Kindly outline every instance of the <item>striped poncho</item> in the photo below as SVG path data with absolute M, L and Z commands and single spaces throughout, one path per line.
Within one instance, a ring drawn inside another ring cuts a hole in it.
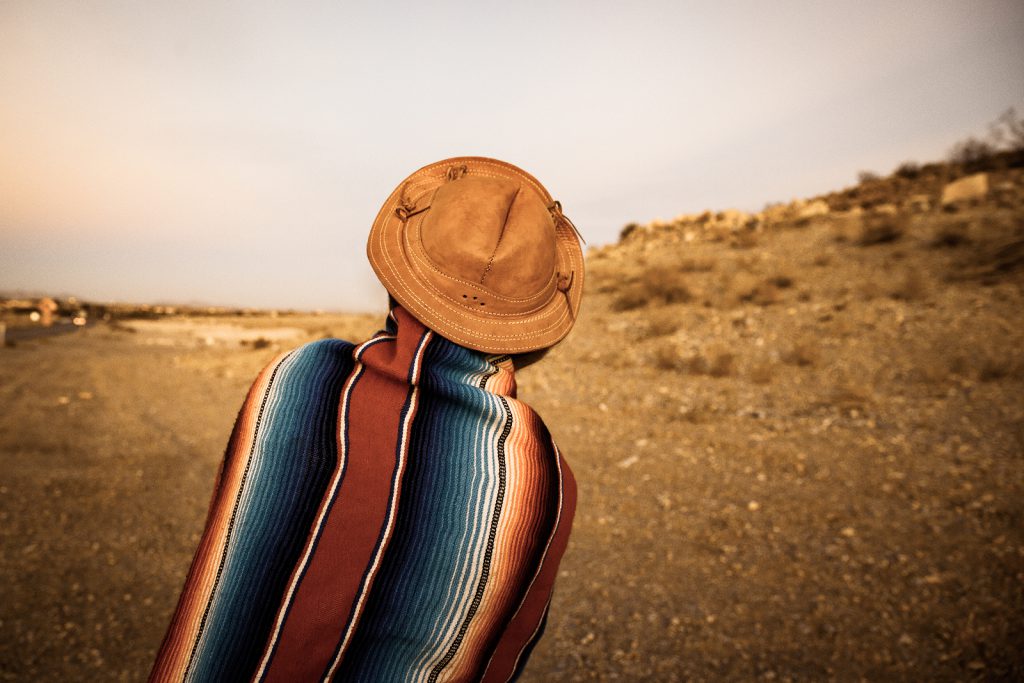
M 151 681 L 507 681 L 515 676 L 542 630 L 559 561 L 566 546 L 575 503 L 574 479 L 536 412 L 517 399 L 511 359 L 464 349 L 429 330 L 398 306 L 389 314 L 387 330 L 360 345 L 332 339 L 314 342 L 277 358 L 257 377 L 240 412 L 219 473 L 201 541 L 151 675 Z

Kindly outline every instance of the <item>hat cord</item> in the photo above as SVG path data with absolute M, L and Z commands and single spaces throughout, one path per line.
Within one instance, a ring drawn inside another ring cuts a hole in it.
M 570 318 L 575 322 L 575 317 L 573 313 L 573 309 L 570 296 L 570 291 L 574 278 L 575 271 L 571 269 L 568 275 L 557 271 L 556 288 L 564 294 Z
M 561 201 L 555 200 L 552 204 L 547 207 L 553 218 L 556 222 L 562 222 L 568 225 L 573 231 L 579 240 L 585 245 L 586 242 L 579 230 L 575 225 L 562 211 Z

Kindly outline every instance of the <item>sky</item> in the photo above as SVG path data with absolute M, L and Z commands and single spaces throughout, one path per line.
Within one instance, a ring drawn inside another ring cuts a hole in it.
M 887 173 L 905 160 L 938 160 L 967 135 L 978 135 L 1010 105 L 1024 114 L 1024 4 L 1017 0 L 788 1 L 538 2 L 139 2 L 0 0 L 0 289 L 71 293 L 88 299 L 332 310 L 382 310 L 386 299 L 365 258 L 365 239 L 379 207 L 394 187 L 416 168 L 454 155 L 484 155 L 509 161 L 538 176 L 592 245 L 614 242 L 624 224 L 710 209 L 758 210 L 765 204 L 850 186 L 861 169 Z

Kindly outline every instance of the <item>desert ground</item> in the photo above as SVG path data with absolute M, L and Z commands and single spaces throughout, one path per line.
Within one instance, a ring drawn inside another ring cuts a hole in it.
M 984 198 L 940 208 L 936 187 L 913 185 L 852 209 L 847 194 L 783 207 L 772 216 L 705 215 L 630 227 L 619 244 L 589 251 L 587 294 L 576 330 L 544 360 L 518 373 L 519 394 L 543 416 L 577 476 L 579 500 L 571 542 L 561 568 L 547 631 L 529 663 L 522 681 L 939 681 L 1024 679 L 1024 201 L 1021 175 L 994 173 Z M 382 315 L 305 315 L 116 321 L 0 349 L 0 680 L 144 680 L 169 619 L 200 533 L 215 473 L 237 411 L 254 375 L 279 351 L 323 336 L 364 339 L 380 326 Z

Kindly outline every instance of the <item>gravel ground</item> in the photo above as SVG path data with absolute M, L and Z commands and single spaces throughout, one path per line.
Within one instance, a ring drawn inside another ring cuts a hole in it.
M 983 281 L 972 275 L 989 242 L 1021 232 L 1019 213 L 981 224 L 971 241 L 941 249 L 928 247 L 932 219 L 909 220 L 899 238 L 866 247 L 844 239 L 828 221 L 761 237 L 738 248 L 723 242 L 686 245 L 642 240 L 592 253 L 588 296 L 577 331 L 542 362 L 520 373 L 520 394 L 544 416 L 578 478 L 580 495 L 574 531 L 562 568 L 547 632 L 523 676 L 524 681 L 655 680 L 1008 680 L 1024 678 L 1024 494 L 1024 283 L 1013 267 Z M 201 529 L 215 470 L 248 384 L 283 342 L 240 346 L 233 335 L 188 336 L 179 321 L 165 329 L 104 327 L 0 349 L 0 582 L 0 680 L 142 680 L 158 647 Z M 260 320 L 259 324 L 356 339 L 376 329 L 375 318 L 310 317 Z M 663 266 L 685 274 L 678 295 L 626 302 L 628 292 L 661 290 L 650 274 Z

